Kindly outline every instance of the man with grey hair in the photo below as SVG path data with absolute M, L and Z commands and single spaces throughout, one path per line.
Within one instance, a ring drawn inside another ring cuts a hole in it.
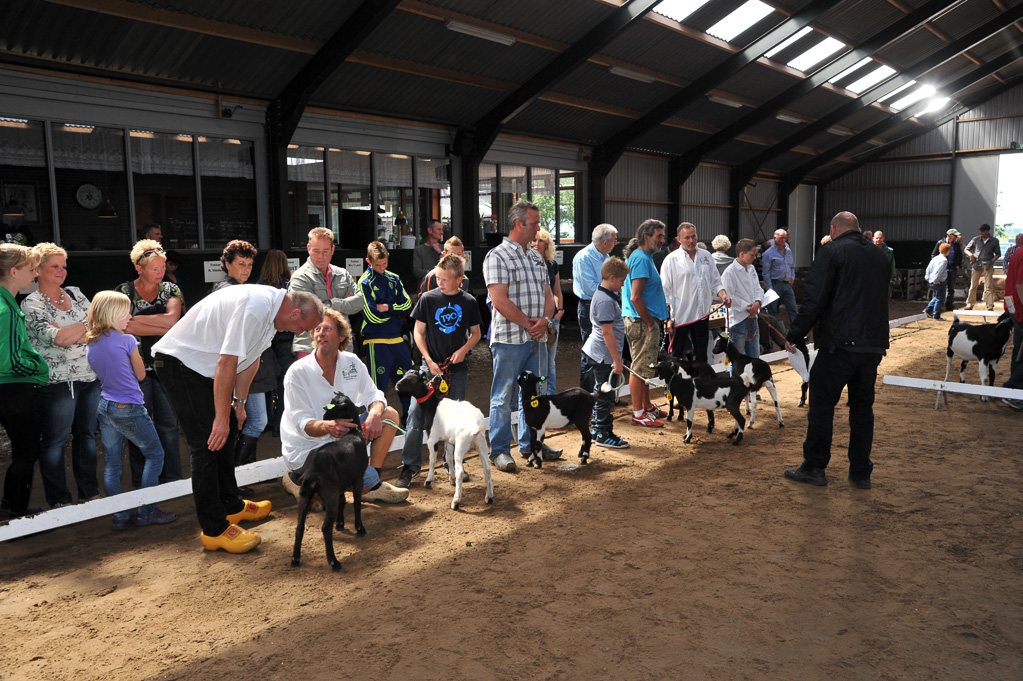
M 849 431 L 849 479 L 858 489 L 870 489 L 873 464 L 870 458 L 874 427 L 873 405 L 878 366 L 889 345 L 887 284 L 889 263 L 883 253 L 860 232 L 857 218 L 850 212 L 841 212 L 834 217 L 830 225 L 831 243 L 819 250 L 811 268 L 803 304 L 786 337 L 786 350 L 794 353 L 793 343 L 802 343 L 812 327 L 817 353 L 809 378 L 809 402 L 806 437 L 803 444 L 803 462 L 799 467 L 785 470 L 785 478 L 822 487 L 828 483 L 825 471 L 831 457 L 834 413 L 844 388 L 848 387 Z
M 594 228 L 591 237 L 591 243 L 578 252 L 573 260 L 572 289 L 578 300 L 577 316 L 583 344 L 591 333 L 592 328 L 589 316 L 590 302 L 601 281 L 600 269 L 617 243 L 617 230 L 612 224 L 602 223 Z M 593 392 L 594 386 L 589 384 L 588 373 L 581 370 L 580 387 L 589 392 Z
M 792 285 L 794 284 L 794 258 L 791 248 L 787 247 L 788 231 L 781 227 L 774 232 L 773 244 L 764 252 L 762 260 L 762 275 L 766 289 L 773 289 L 780 298 L 767 306 L 769 312 L 776 317 L 780 311 L 780 305 L 784 302 L 790 321 L 794 319 L 799 314 Z
M 892 287 L 896 270 L 894 250 L 885 243 L 885 236 L 883 232 L 879 230 L 874 232 L 872 239 L 874 244 L 880 248 L 887 258 L 889 265 L 889 298 L 891 297 Z
M 994 263 L 1001 255 L 999 240 L 991 235 L 991 226 L 985 223 L 980 226 L 978 236 L 974 237 L 966 247 L 964 253 L 970 258 L 971 266 L 971 282 L 966 302 L 966 309 L 972 309 L 977 300 L 977 293 L 982 276 L 984 281 L 984 289 L 983 298 L 987 310 L 991 312 L 994 308 L 994 294 L 993 277 Z
M 489 251 L 483 263 L 484 277 L 493 306 L 490 346 L 493 359 L 493 374 L 490 401 L 490 457 L 497 470 L 514 473 L 516 466 L 510 454 L 511 444 L 511 410 L 519 410 L 518 438 L 520 455 L 531 450 L 530 431 L 519 399 L 518 378 L 527 370 L 539 375 L 541 346 L 555 330 L 552 320 L 556 307 L 550 286 L 547 267 L 540 253 L 529 247 L 540 227 L 540 210 L 535 204 L 520 199 L 508 211 L 508 235 L 499 246 Z M 544 458 L 549 458 L 555 451 L 544 448 Z
M 307 292 L 290 292 L 266 286 L 242 284 L 215 291 L 194 305 L 153 347 L 154 367 L 178 418 L 189 447 L 193 495 L 204 549 L 242 553 L 253 548 L 260 542 L 259 535 L 237 527 L 237 521 L 260 519 L 270 513 L 270 501 L 255 502 L 244 500 L 239 492 L 235 475 L 235 439 L 246 418 L 245 406 L 252 380 L 259 366 L 260 354 L 269 347 L 276 331 L 310 332 L 322 319 L 323 305 L 315 295 Z

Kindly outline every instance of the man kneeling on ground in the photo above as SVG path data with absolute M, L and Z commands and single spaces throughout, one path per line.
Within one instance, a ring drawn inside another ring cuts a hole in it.
M 351 332 L 350 325 L 339 312 L 329 308 L 324 310 L 323 320 L 312 332 L 314 352 L 293 363 L 284 378 L 285 392 L 284 410 L 281 422 L 282 455 L 289 469 L 282 479 L 283 487 L 297 498 L 302 467 L 311 451 L 344 435 L 361 424 L 346 420 L 322 420 L 324 410 L 339 390 L 357 405 L 367 407 L 361 419 L 367 441 L 371 442 L 370 463 L 365 472 L 363 500 L 387 503 L 400 503 L 408 497 L 408 490 L 398 488 L 380 479 L 380 470 L 395 435 L 395 426 L 382 423 L 386 419 L 395 424 L 399 418 L 397 411 L 386 405 L 384 394 L 376 387 L 365 366 L 356 355 L 339 350 L 347 345 Z

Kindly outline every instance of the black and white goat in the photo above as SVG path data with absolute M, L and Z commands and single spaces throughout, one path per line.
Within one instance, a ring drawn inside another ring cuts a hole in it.
M 684 415 L 681 405 L 671 392 L 668 378 L 676 372 L 681 359 L 670 355 L 665 351 L 659 351 L 658 356 L 658 363 L 651 365 L 657 377 L 665 381 L 665 392 L 669 408 L 666 421 L 671 422 L 674 417 L 675 405 L 679 405 L 680 420 Z M 718 375 L 710 364 L 695 360 L 691 360 L 691 367 L 696 377 L 716 379 Z M 714 410 L 708 410 L 708 432 L 712 432 L 715 424 Z
M 307 517 L 314 494 L 319 496 L 326 511 L 322 528 L 328 563 L 334 571 L 340 571 L 342 567 L 334 552 L 333 541 L 333 529 L 344 530 L 345 489 L 351 489 L 353 493 L 355 529 L 358 536 L 366 536 L 366 531 L 361 520 L 361 505 L 363 486 L 363 477 L 369 461 L 366 442 L 361 428 L 356 427 L 342 437 L 312 451 L 305 462 L 300 480 L 299 511 L 292 562 L 293 568 L 300 565 L 301 546 Z M 347 419 L 359 423 L 359 410 L 350 398 L 339 392 L 333 397 L 333 403 L 325 409 L 324 420 Z
M 1012 328 L 1010 312 L 1004 312 L 995 323 L 974 325 L 961 322 L 955 314 L 948 335 L 946 376 L 944 381 L 948 381 L 952 365 L 953 355 L 962 358 L 960 369 L 960 383 L 965 383 L 965 371 L 969 360 L 977 360 L 981 384 L 985 386 L 994 384 L 997 365 L 1007 346 Z M 980 396 L 981 401 L 987 401 L 986 396 Z
M 740 445 L 744 436 L 745 419 L 741 412 L 741 405 L 749 390 L 753 379 L 750 366 L 737 378 L 716 377 L 712 378 L 698 376 L 691 360 L 682 359 L 658 363 L 656 370 L 658 377 L 665 381 L 672 396 L 678 402 L 680 411 L 686 413 L 687 431 L 684 439 L 684 443 L 690 443 L 692 438 L 693 409 L 706 409 L 710 415 L 713 410 L 724 408 L 732 415 L 736 422 L 735 428 L 727 437 L 734 438 L 733 445 Z M 708 424 L 708 433 L 713 431 L 713 419 Z
M 456 489 L 450 508 L 457 510 L 462 498 L 464 460 L 467 453 L 473 448 L 477 450 L 482 464 L 486 486 L 485 502 L 491 505 L 494 495 L 484 417 L 481 411 L 470 403 L 444 397 L 435 387 L 442 376 L 430 376 L 427 370 L 407 371 L 395 386 L 398 391 L 408 393 L 417 400 L 417 407 L 422 410 L 425 438 L 430 457 L 428 474 L 425 483 L 425 487 L 432 487 L 437 456 L 436 444 L 443 442 L 450 480 Z
M 758 400 L 756 392 L 762 387 L 766 388 L 772 397 L 777 414 L 779 427 L 784 427 L 784 423 L 770 365 L 766 362 L 758 358 L 753 358 L 742 353 L 734 344 L 730 343 L 728 336 L 721 336 L 716 341 L 713 348 L 714 353 L 724 353 L 733 367 L 733 376 L 738 376 L 744 373 L 748 366 L 752 373 L 752 382 L 746 399 L 747 411 L 750 416 L 748 427 L 753 428 L 755 421 L 756 409 Z
M 765 311 L 761 310 L 758 316 L 758 323 L 761 342 L 760 346 L 762 355 L 777 349 L 786 349 L 785 325 Z M 801 397 L 797 406 L 801 407 L 805 406 L 808 389 L 809 373 L 816 355 L 816 349 L 810 349 L 805 342 L 792 344 L 796 349 L 796 354 L 788 353 L 790 364 L 802 378 Z
M 527 462 L 528 466 L 542 467 L 542 445 L 546 430 L 550 428 L 562 428 L 571 423 L 581 432 L 583 442 L 578 455 L 583 464 L 587 464 L 592 440 L 590 424 L 597 393 L 589 393 L 580 388 L 574 388 L 551 395 L 537 395 L 539 384 L 543 379 L 528 371 L 520 376 L 517 382 L 521 391 L 525 422 L 530 429 L 531 451 Z

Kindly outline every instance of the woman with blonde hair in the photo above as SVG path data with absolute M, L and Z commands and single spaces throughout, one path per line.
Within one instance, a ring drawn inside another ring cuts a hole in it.
M 11 441 L 11 463 L 6 472 L 0 509 L 0 521 L 38 511 L 28 508 L 35 463 L 40 453 L 40 440 L 43 426 L 42 389 L 48 380 L 49 372 L 45 359 L 30 345 L 24 320 L 25 316 L 15 301 L 15 296 L 22 290 L 30 287 L 36 277 L 36 259 L 30 249 L 19 244 L 1 243 L 0 248 L 0 422 Z
M 145 460 L 141 488 L 157 486 L 163 466 L 164 453 L 155 427 L 145 407 L 143 393 L 138 382 L 146 378 L 146 370 L 139 349 L 139 341 L 124 332 L 131 320 L 132 301 L 123 293 L 103 291 L 96 295 L 88 314 L 87 356 L 101 383 L 101 397 L 98 407 L 98 421 L 104 449 L 104 483 L 107 495 L 121 494 L 123 440 L 128 439 L 138 447 Z M 113 530 L 126 530 L 131 525 L 142 526 L 168 523 L 178 518 L 175 513 L 162 511 L 154 504 L 147 504 L 134 511 L 124 511 L 113 514 Z
M 48 383 L 43 388 L 43 431 L 39 464 L 46 501 L 51 508 L 69 505 L 73 502 L 66 480 L 64 450 L 70 432 L 72 436 L 72 466 L 79 502 L 99 498 L 95 433 L 97 429 L 97 410 L 100 386 L 86 356 L 86 323 L 90 300 L 76 287 L 63 285 L 67 275 L 67 252 L 54 243 L 40 243 L 32 249 L 40 264 L 37 270 L 38 290 L 29 294 L 21 304 L 32 346 L 45 358 L 50 370 Z
M 560 322 L 564 315 L 564 296 L 561 289 L 559 266 L 555 259 L 555 253 L 556 249 L 553 237 L 547 229 L 540 228 L 532 242 L 532 247 L 541 255 L 547 268 L 549 282 L 555 302 L 555 312 L 552 318 L 555 336 L 553 343 L 548 343 L 546 351 L 546 363 L 542 368 L 546 377 L 547 394 L 552 394 L 556 392 L 556 355 L 560 333 Z M 560 453 L 560 450 L 555 450 L 547 445 L 543 445 L 545 458 Z M 541 348 L 541 362 L 545 356 Z
M 715 236 L 711 243 L 714 251 L 711 255 L 718 270 L 719 275 L 723 274 L 725 270 L 735 259 L 725 253 L 732 245 L 730 240 L 726 235 L 720 234 Z
M 140 354 L 146 371 L 141 383 L 146 409 L 155 424 L 164 454 L 164 468 L 160 476 L 161 483 L 182 479 L 183 475 L 180 456 L 179 431 L 177 418 L 153 367 L 152 347 L 183 316 L 184 298 L 179 285 L 164 279 L 166 268 L 166 253 L 159 242 L 144 238 L 135 244 L 129 255 L 138 275 L 137 279 L 117 285 L 115 291 L 127 295 L 131 302 L 131 318 L 125 331 L 139 339 Z M 129 460 L 133 485 L 137 488 L 142 484 L 142 476 L 146 462 L 138 448 L 129 444 Z

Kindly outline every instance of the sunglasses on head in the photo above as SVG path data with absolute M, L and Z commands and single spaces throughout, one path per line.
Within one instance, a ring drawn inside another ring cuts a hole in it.
M 143 252 L 140 257 L 136 261 L 136 265 L 142 260 L 151 256 L 155 254 L 159 254 L 161 255 L 165 253 L 164 249 L 160 248 L 151 248 Z

